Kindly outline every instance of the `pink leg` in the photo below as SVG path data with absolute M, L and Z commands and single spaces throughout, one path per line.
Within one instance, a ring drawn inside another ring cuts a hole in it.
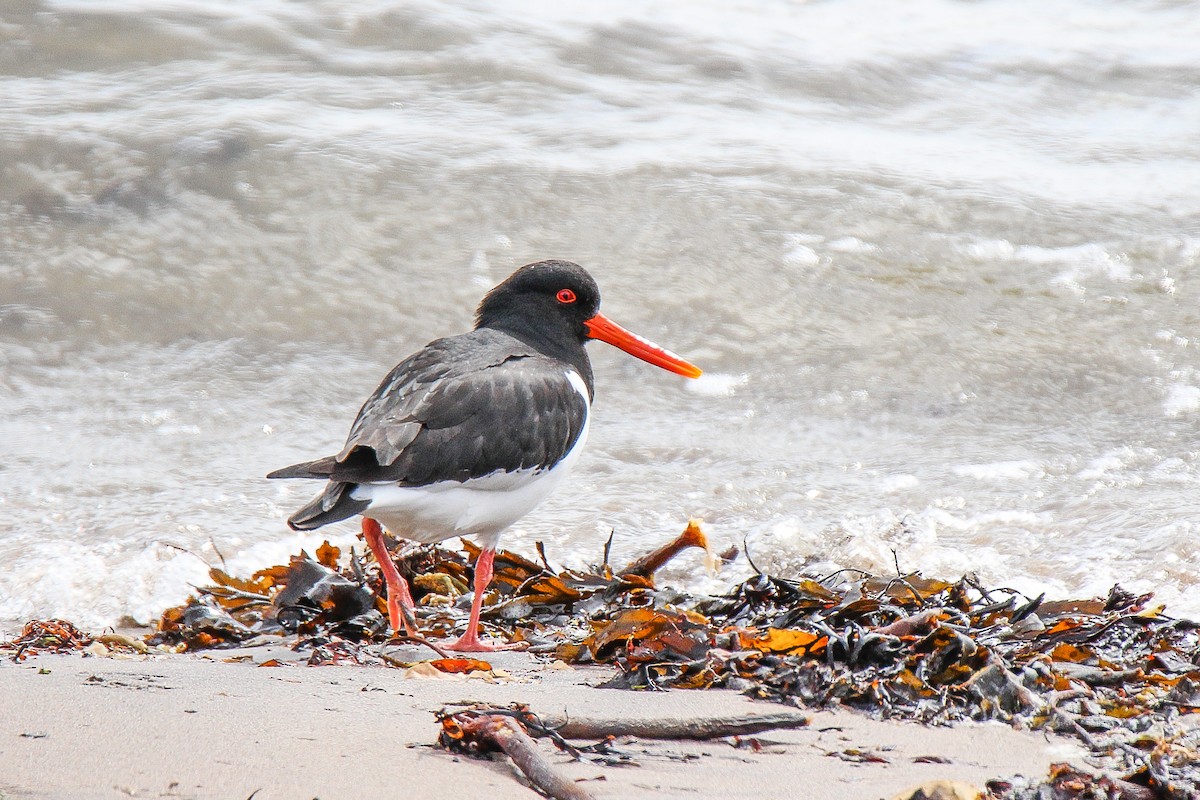
M 464 652 L 495 652 L 500 650 L 513 649 L 511 645 L 489 645 L 480 640 L 478 632 L 483 599 L 485 591 L 493 576 L 494 549 L 488 548 L 482 550 L 475 565 L 474 594 L 467 630 L 459 639 L 445 647 L 449 650 Z
M 415 626 L 409 619 L 415 620 L 413 612 L 414 604 L 406 583 L 399 573 L 387 549 L 380 524 L 375 520 L 364 517 L 362 521 L 362 531 L 365 539 L 380 566 L 384 576 L 387 589 L 387 603 L 390 624 L 393 631 L 398 631 L 402 625 L 409 636 L 418 635 Z

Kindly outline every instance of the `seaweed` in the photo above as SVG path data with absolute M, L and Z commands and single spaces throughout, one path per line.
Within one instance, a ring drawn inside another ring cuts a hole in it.
M 971 575 L 952 582 L 912 573 L 881 577 L 857 571 L 783 576 L 760 571 L 718 596 L 693 596 L 656 584 L 656 571 L 690 547 L 710 550 L 698 523 L 693 520 L 673 542 L 616 570 L 609 563 L 611 540 L 600 563 L 582 569 L 553 569 L 540 542 L 540 563 L 507 551 L 498 551 L 483 615 L 490 634 L 571 664 L 606 664 L 615 667 L 607 686 L 635 690 L 726 688 L 785 705 L 813 708 L 846 706 L 874 716 L 941 725 L 966 720 L 998 720 L 1073 737 L 1087 747 L 1095 774 L 1059 766 L 1043 781 L 992 781 L 987 790 L 993 798 L 1179 798 L 1200 796 L 1200 726 L 1188 723 L 1200 709 L 1200 634 L 1196 623 L 1168 616 L 1150 595 L 1135 595 L 1115 586 L 1104 598 L 1049 600 L 1004 588 L 987 588 Z M 261 641 L 286 641 L 309 654 L 309 665 L 350 663 L 444 671 L 490 671 L 488 662 L 445 657 L 435 643 L 465 621 L 477 547 L 465 541 L 463 551 L 390 541 L 392 560 L 412 585 L 418 625 L 427 637 L 392 637 L 430 646 L 442 657 L 413 666 L 369 645 L 389 641 L 379 564 L 324 544 L 314 558 L 303 552 L 285 564 L 239 579 L 213 567 L 211 584 L 177 608 L 167 609 L 145 644 L 175 651 L 241 646 Z M 17 661 L 38 650 L 55 652 L 85 650 L 95 640 L 64 621 L 31 622 L 19 638 L 0 644 Z M 510 736 L 490 722 L 485 729 Z

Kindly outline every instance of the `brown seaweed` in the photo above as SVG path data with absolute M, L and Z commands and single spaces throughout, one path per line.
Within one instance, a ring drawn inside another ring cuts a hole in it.
M 1113 588 L 1106 597 L 1059 600 L 983 586 L 970 575 L 952 583 L 914 573 L 880 577 L 849 570 L 829 575 L 780 576 L 759 572 L 719 596 L 692 596 L 654 585 L 653 573 L 687 547 L 708 547 L 698 526 L 691 524 L 674 542 L 616 572 L 609 565 L 607 547 L 601 564 L 585 569 L 554 571 L 542 547 L 540 563 L 500 550 L 483 612 L 491 633 L 571 663 L 602 663 L 615 667 L 609 686 L 630 689 L 723 687 L 788 705 L 817 708 L 841 704 L 877 716 L 938 724 L 993 719 L 1073 737 L 1089 749 L 1097 774 L 1058 771 L 1042 782 L 998 781 L 989 790 L 995 798 L 1200 797 L 1200 726 L 1186 724 L 1200 709 L 1200 636 L 1195 622 L 1170 617 L 1151 597 Z M 325 545 L 312 558 L 302 553 L 286 564 L 240 579 L 213 568 L 211 584 L 184 605 L 165 611 L 150 642 L 200 649 L 293 635 L 296 648 L 311 650 L 309 664 L 361 663 L 409 666 L 365 647 L 386 640 L 379 566 Z M 448 634 L 466 615 L 463 599 L 479 549 L 466 543 L 464 552 L 396 543 L 391 552 L 399 570 L 412 582 L 420 627 L 430 638 Z M 61 621 L 31 622 L 21 636 L 0 646 L 18 660 L 36 651 L 76 651 L 91 645 L 93 638 Z

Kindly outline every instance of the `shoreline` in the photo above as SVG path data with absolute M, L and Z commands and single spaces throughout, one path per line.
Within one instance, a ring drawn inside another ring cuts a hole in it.
M 275 645 L 192 654 L 106 657 L 39 654 L 17 664 L 7 657 L 0 666 L 0 796 L 9 800 L 72 797 L 287 798 L 488 796 L 494 800 L 538 797 L 506 761 L 458 757 L 434 746 L 440 728 L 433 713 L 464 702 L 527 703 L 535 713 L 638 718 L 669 718 L 768 713 L 781 707 L 777 703 L 751 700 L 729 690 L 638 692 L 596 688 L 617 672 L 613 667 L 570 667 L 516 651 L 486 657 L 503 674 L 490 680 L 461 676 L 420 677 L 400 669 L 346 665 L 304 668 L 304 656 Z M 611 766 L 574 762 L 543 741 L 538 744 L 553 763 L 600 798 L 799 797 L 874 800 L 891 797 L 932 779 L 959 780 L 982 788 L 985 780 L 1019 774 L 1041 778 L 1053 762 L 1082 762 L 1083 751 L 1072 740 L 994 723 L 964 723 L 949 727 L 874 720 L 860 712 L 838 709 L 812 712 L 807 728 L 763 732 L 734 747 L 730 741 L 618 741 L 617 750 L 630 756 L 638 766 Z M 404 659 L 424 657 L 409 644 L 389 650 Z M 284 666 L 255 667 L 273 658 Z
M 497 799 L 538 796 L 506 760 L 479 760 L 467 754 L 497 743 L 476 737 L 481 713 L 490 726 L 515 704 L 527 705 L 527 731 L 547 733 L 552 719 L 596 722 L 616 732 L 604 751 L 574 761 L 548 738 L 522 745 L 551 763 L 530 772 L 563 772 L 561 787 L 586 787 L 553 797 L 694 797 L 713 788 L 723 797 L 834 797 L 852 800 L 1001 797 L 1018 800 L 1040 797 L 1047 783 L 1134 791 L 1197 785 L 1191 742 L 1200 740 L 1200 672 L 1196 660 L 1197 624 L 1164 616 L 1162 606 L 1113 586 L 1105 599 L 1049 600 L 986 587 L 968 575 L 953 583 L 914 573 L 880 578 L 863 573 L 782 579 L 762 573 L 718 596 L 688 597 L 654 585 L 653 574 L 666 562 L 692 547 L 713 555 L 694 521 L 673 541 L 618 570 L 606 563 L 587 572 L 559 571 L 502 550 L 487 614 L 494 634 L 529 650 L 451 656 L 430 643 L 387 638 L 376 563 L 348 559 L 330 544 L 243 579 L 213 568 L 213 584 L 164 614 L 156 627 L 90 634 L 63 620 L 31 620 L 20 637 L 0 644 L 0 799 L 76 797 L 391 797 L 402 779 L 406 796 L 442 798 L 448 789 L 490 792 Z M 437 642 L 461 624 L 465 586 L 478 550 L 467 544 L 464 552 L 417 546 L 392 554 L 420 592 L 420 629 Z M 655 729 L 677 738 L 682 723 L 701 728 L 719 717 L 761 717 L 788 708 L 809 714 L 810 725 L 710 740 L 648 739 Z M 961 794 L 913 795 L 914 789 L 938 780 L 965 788 Z M 604 735 L 591 728 L 573 745 L 584 749 Z M 1150 734 L 1157 744 L 1153 760 L 1136 747 Z M 454 754 L 436 745 L 443 733 Z

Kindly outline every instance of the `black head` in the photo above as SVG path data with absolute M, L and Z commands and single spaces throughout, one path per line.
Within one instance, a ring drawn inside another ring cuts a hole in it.
M 575 263 L 558 260 L 547 260 L 524 266 L 495 288 L 484 298 L 477 312 L 476 328 L 501 330 L 537 347 L 541 352 L 564 359 L 575 366 L 591 387 L 591 368 L 582 344 L 591 339 L 599 339 L 615 346 L 636 357 L 667 370 L 691 378 L 700 377 L 701 370 L 678 356 L 619 326 L 599 312 L 600 298 L 597 285 L 587 272 Z
M 560 260 L 546 260 L 523 266 L 487 294 L 477 310 L 476 328 L 485 327 L 504 330 L 526 340 L 531 339 L 561 345 L 582 343 L 589 338 L 586 321 L 596 316 L 600 303 L 599 289 L 592 277 L 578 264 Z

